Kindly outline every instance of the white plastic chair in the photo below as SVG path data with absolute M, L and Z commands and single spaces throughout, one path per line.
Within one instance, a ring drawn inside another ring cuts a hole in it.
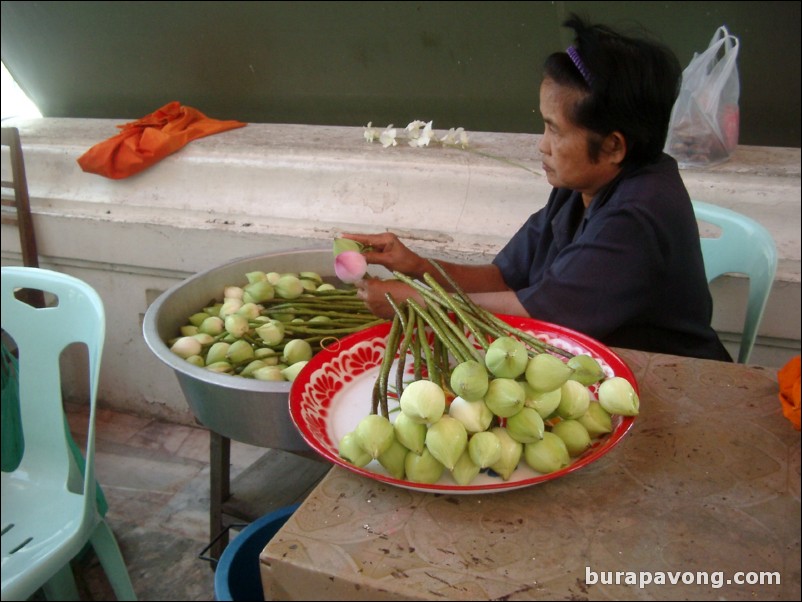
M 719 276 L 728 273 L 737 273 L 746 275 L 749 279 L 749 293 L 738 357 L 738 363 L 748 363 L 776 273 L 777 259 L 776 245 L 770 233 L 761 225 L 750 218 L 731 210 L 699 201 L 692 201 L 697 220 L 715 225 L 721 230 L 720 236 L 715 238 L 702 236 L 701 243 L 707 279 L 709 283 Z
M 3 267 L 0 291 L 2 327 L 13 339 L 19 354 L 19 393 L 24 452 L 18 468 L 2 474 L 2 600 L 26 600 L 42 586 L 48 599 L 78 599 L 78 592 L 70 567 L 70 562 L 90 541 L 119 600 L 136 600 L 126 567 L 113 533 L 97 509 L 94 462 L 96 397 L 105 331 L 105 316 L 102 301 L 90 286 L 71 276 L 38 268 L 22 267 Z M 85 466 L 82 474 L 69 447 L 61 392 L 60 357 L 64 349 L 74 343 L 83 343 L 87 350 L 90 407 Z M 51 307 L 36 308 L 17 298 L 20 289 L 41 290 L 56 297 Z

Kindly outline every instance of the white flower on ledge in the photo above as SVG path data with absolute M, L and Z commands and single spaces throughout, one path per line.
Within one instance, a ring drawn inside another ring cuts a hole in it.
M 443 144 L 456 146 L 459 145 L 465 148 L 468 144 L 468 136 L 463 127 L 456 128 L 450 128 L 446 135 L 441 138 L 440 140 Z
M 421 120 L 415 120 L 407 125 L 403 131 L 407 136 L 400 138 L 406 140 L 409 146 L 419 148 L 429 146 L 431 141 L 439 142 L 443 146 L 459 146 L 465 149 L 468 145 L 468 135 L 462 127 L 450 129 L 442 138 L 438 138 L 433 131 L 433 121 L 425 122 Z M 384 148 L 397 145 L 399 139 L 397 130 L 393 125 L 389 125 L 381 132 L 369 122 L 364 130 L 364 137 L 367 142 L 371 143 L 378 139 Z
M 469 138 L 467 132 L 461 127 L 449 129 L 443 136 L 438 138 L 432 129 L 433 121 L 425 122 L 421 120 L 414 120 L 403 131 L 406 135 L 399 138 L 406 141 L 413 148 L 428 147 L 432 141 L 442 147 L 458 148 L 478 155 L 490 158 L 519 167 L 538 176 L 544 176 L 541 172 L 501 156 L 497 156 L 469 146 Z M 379 134 L 370 121 L 364 131 L 364 138 L 371 143 L 378 138 L 383 147 L 397 146 L 399 139 L 397 130 L 392 124 Z
M 419 147 L 428 146 L 433 136 L 432 127 L 433 121 L 426 123 L 419 121 L 414 121 L 407 126 L 406 131 L 409 132 L 409 136 L 408 145 L 414 147 Z M 423 127 L 423 132 L 419 129 Z
M 372 142 L 379 136 L 379 132 L 378 128 L 372 127 L 372 122 L 369 122 L 364 131 L 364 136 L 367 142 Z
M 390 124 L 381 134 L 379 139 L 383 147 L 386 148 L 390 146 L 396 146 L 397 144 L 396 138 L 397 130 Z

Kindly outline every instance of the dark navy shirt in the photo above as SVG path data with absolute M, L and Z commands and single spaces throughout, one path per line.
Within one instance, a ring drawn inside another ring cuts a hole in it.
M 580 193 L 566 189 L 553 189 L 546 207 L 531 216 L 493 261 L 530 316 L 579 331 L 608 345 L 685 356 L 732 361 L 711 325 L 712 301 L 705 274 L 698 229 L 691 202 L 674 159 L 664 154 L 656 163 L 623 173 L 595 197 L 586 212 Z

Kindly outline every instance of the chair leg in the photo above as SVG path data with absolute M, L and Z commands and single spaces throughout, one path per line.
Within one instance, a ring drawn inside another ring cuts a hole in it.
M 133 601 L 137 600 L 124 559 L 112 531 L 105 520 L 101 519 L 93 532 L 90 540 L 94 549 L 118 600 L 128 600 Z
M 71 567 L 68 562 L 49 580 L 43 586 L 44 595 L 47 600 L 70 601 L 79 601 L 80 597 Z

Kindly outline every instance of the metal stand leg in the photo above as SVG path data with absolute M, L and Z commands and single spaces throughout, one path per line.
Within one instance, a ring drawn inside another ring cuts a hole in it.
M 209 431 L 210 435 L 210 537 L 213 541 L 210 553 L 212 558 L 219 559 L 228 542 L 228 532 L 224 530 L 222 517 L 223 513 L 222 506 L 230 497 L 230 446 L 231 440 L 213 431 Z

